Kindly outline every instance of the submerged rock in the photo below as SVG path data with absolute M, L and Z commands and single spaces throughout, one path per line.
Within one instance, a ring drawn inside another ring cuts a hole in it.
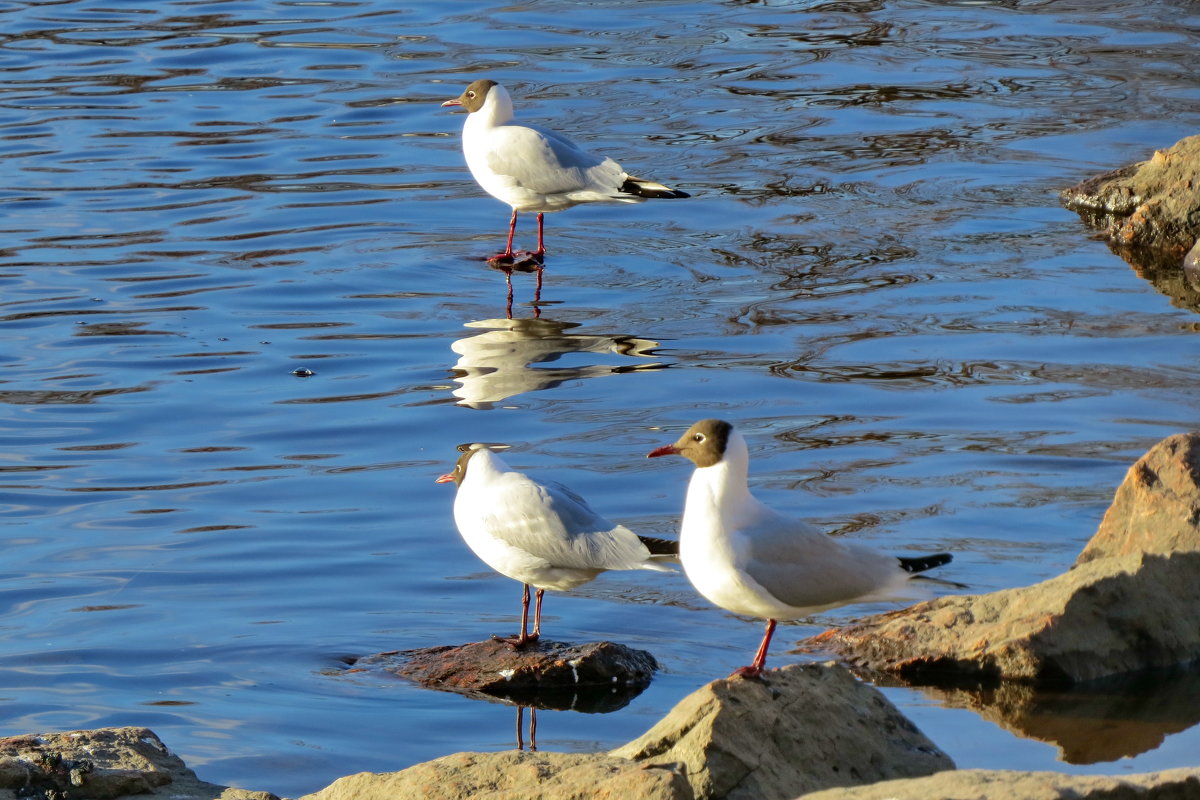
M 0 738 L 0 798 L 68 798 L 72 800 L 111 800 L 130 796 L 169 797 L 175 800 L 279 800 L 274 794 L 233 789 L 200 781 L 184 762 L 172 754 L 153 732 L 145 728 L 122 727 Z
M 1068 775 L 1052 772 L 1026 772 L 995 770 L 959 770 L 939 773 L 930 777 L 888 781 L 868 786 L 828 790 L 805 795 L 800 800 L 965 800 L 1125 800 L 1180 800 L 1200 796 L 1200 769 L 1186 768 L 1146 774 L 1114 776 Z
M 828 631 L 803 643 L 807 648 L 832 650 L 850 663 L 866 669 L 894 674 L 912 682 L 937 683 L 964 677 L 980 680 L 1017 679 L 1046 685 L 1087 681 L 1144 669 L 1169 667 L 1200 660 L 1200 465 L 1200 435 L 1169 436 L 1132 466 L 1099 530 L 1069 572 L 1039 584 L 987 594 L 944 597 L 903 610 L 864 619 L 842 629 Z
M 1141 262 L 1152 264 L 1159 258 L 1166 259 L 1177 269 L 1183 254 L 1193 247 L 1200 233 L 1200 136 L 1192 136 L 1181 140 L 1169 149 L 1156 151 L 1148 161 L 1133 164 L 1086 180 L 1059 193 L 1065 206 L 1078 212 L 1090 224 L 1101 229 L 1117 250 L 1137 265 Z
M 651 653 L 610 642 L 571 644 L 543 640 L 518 649 L 496 639 L 455 646 L 444 646 L 380 654 L 359 659 L 352 664 L 353 669 L 381 669 L 414 681 L 426 687 L 503 700 L 527 706 L 594 712 L 608 712 L 622 707 L 649 685 L 658 666 Z

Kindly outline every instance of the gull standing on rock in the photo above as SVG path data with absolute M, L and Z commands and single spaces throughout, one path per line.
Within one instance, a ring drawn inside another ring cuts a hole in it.
M 487 444 L 475 443 L 459 447 L 462 452 L 453 471 L 437 478 L 438 484 L 453 481 L 458 485 L 453 514 L 461 536 L 478 557 L 499 573 L 524 583 L 520 635 L 503 640 L 518 648 L 539 639 L 543 590 L 567 591 L 591 580 L 608 569 L 644 569 L 674 573 L 675 569 L 656 562 L 677 555 L 676 542 L 640 536 L 623 526 L 612 523 L 592 510 L 584 499 L 565 486 L 551 481 L 539 482 L 511 469 Z M 527 633 L 531 584 L 537 588 L 533 634 Z
M 463 149 L 470 172 L 485 191 L 513 208 L 505 251 L 488 260 L 496 266 L 512 266 L 517 259 L 512 246 L 518 212 L 537 212 L 538 247 L 528 255 L 540 266 L 545 252 L 543 237 L 543 213 L 563 210 L 579 204 L 598 202 L 639 202 L 648 198 L 687 198 L 688 194 L 651 181 L 629 175 L 613 159 L 590 154 L 562 135 L 540 127 L 514 121 L 512 101 L 507 91 L 493 80 L 481 79 L 471 83 L 459 97 L 443 102 L 442 106 L 462 106 L 469 112 L 463 128 Z
M 752 664 L 733 673 L 751 678 L 761 675 L 777 620 L 795 619 L 850 603 L 897 598 L 914 574 L 950 562 L 953 556 L 943 553 L 914 558 L 890 556 L 865 546 L 835 539 L 804 522 L 780 514 L 753 498 L 748 487 L 748 448 L 744 437 L 728 422 L 708 418 L 692 425 L 674 444 L 657 448 L 646 456 L 682 455 L 693 462 L 696 468 L 689 483 L 680 531 L 680 558 L 686 574 L 698 592 L 714 604 L 733 613 L 767 619 L 764 636 Z

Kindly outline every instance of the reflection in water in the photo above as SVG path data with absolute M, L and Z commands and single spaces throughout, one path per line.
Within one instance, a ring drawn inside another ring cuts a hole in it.
M 922 687 L 923 691 L 950 707 L 968 709 L 1020 736 L 1046 742 L 1059 748 L 1061 760 L 1073 764 L 1089 764 L 1114 761 L 1152 750 L 1160 746 L 1166 736 L 1186 730 L 1200 722 L 1200 669 L 1187 671 L 1146 673 L 1133 677 L 1100 681 L 1059 690 L 1040 690 L 1026 684 L 1005 682 L 994 688 L 950 689 Z
M 614 354 L 644 359 L 653 357 L 658 342 L 627 335 L 614 336 L 565 333 L 580 324 L 539 318 L 522 319 L 495 319 L 466 323 L 466 327 L 488 329 L 484 332 L 459 339 L 450 346 L 460 357 L 453 371 L 454 380 L 461 385 L 453 393 L 459 405 L 488 410 L 495 403 L 522 393 L 552 388 L 567 381 L 637 371 L 662 369 L 669 365 L 656 362 L 644 362 L 614 366 L 602 364 L 587 364 L 576 366 L 536 367 L 531 365 L 557 361 L 573 353 Z
M 529 747 L 530 751 L 537 751 L 536 737 L 537 725 L 537 707 L 530 707 L 529 740 Z M 525 707 L 517 705 L 517 720 L 516 724 L 517 734 L 517 750 L 524 750 L 523 729 L 524 729 L 523 718 L 523 714 Z

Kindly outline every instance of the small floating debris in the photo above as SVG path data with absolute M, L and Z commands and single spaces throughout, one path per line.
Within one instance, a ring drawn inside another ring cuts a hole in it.
M 291 373 L 292 375 L 298 377 L 310 377 L 316 374 L 313 370 L 307 368 L 302 367 L 294 369 Z

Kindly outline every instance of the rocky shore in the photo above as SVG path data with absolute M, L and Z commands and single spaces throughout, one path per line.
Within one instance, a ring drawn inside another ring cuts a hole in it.
M 350 775 L 301 800 L 394 800 L 401 798 L 518 800 L 608 797 L 654 800 L 719 800 L 1002 798 L 1200 798 L 1200 758 L 1196 767 L 1141 775 L 1095 776 L 959 769 L 879 692 L 839 663 L 792 665 L 756 679 L 718 679 L 687 696 L 643 736 L 609 752 L 587 754 L 540 752 L 458 753 L 391 773 Z M 1093 685 L 1097 679 L 1170 666 L 1187 680 L 1200 660 L 1200 434 L 1181 434 L 1162 440 L 1131 467 L 1095 535 L 1067 573 L 1039 584 L 987 594 L 947 596 L 892 613 L 867 618 L 801 643 L 838 656 L 843 663 L 877 680 L 952 685 L 943 698 L 952 705 L 973 705 L 953 694 L 986 691 L 1029 713 L 1043 686 Z M 269 792 L 229 788 L 203 782 L 147 728 L 117 728 L 0 738 L 0 800 L 114 800 L 148 796 L 181 800 L 279 800 Z M 502 659 L 514 675 L 522 669 L 509 648 L 483 644 L 459 650 L 438 648 L 397 669 L 416 679 L 438 676 L 462 692 L 469 675 L 485 675 L 487 658 Z M 552 674 L 578 676 L 581 658 L 604 657 L 605 671 L 631 663 L 640 682 L 654 666 L 610 647 L 565 648 L 554 645 L 528 659 L 543 682 Z M 452 662 L 468 653 L 477 661 L 467 668 Z M 1105 752 L 1109 760 L 1123 753 L 1124 744 Z M 611 672 L 599 671 L 597 681 L 612 682 Z M 357 668 L 368 668 L 381 659 L 364 659 Z

